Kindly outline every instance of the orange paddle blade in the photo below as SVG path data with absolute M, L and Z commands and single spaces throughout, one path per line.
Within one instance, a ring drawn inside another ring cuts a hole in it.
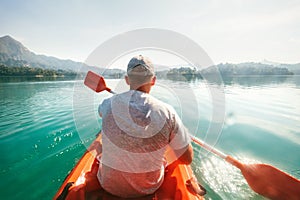
M 227 161 L 240 169 L 242 173 L 249 185 L 254 191 L 263 196 L 271 199 L 278 200 L 300 200 L 300 180 L 299 180 L 280 170 L 272 166 L 265 164 L 245 164 L 241 163 L 235 159 L 229 156 L 225 159 Z
M 242 163 L 230 156 L 225 154 L 209 145 L 205 143 L 196 137 L 192 137 L 192 139 L 195 143 L 199 145 L 208 151 L 213 153 L 218 156 L 224 159 L 231 164 L 240 169 L 249 186 L 256 192 L 261 195 L 265 197 L 269 198 L 273 200 L 300 200 L 300 180 L 299 180 L 280 170 L 272 166 L 265 164 L 246 164 Z
M 97 92 L 100 92 L 106 90 L 110 92 L 110 90 L 111 89 L 107 88 L 105 81 L 103 77 L 89 70 L 84 81 L 84 84 L 88 87 Z

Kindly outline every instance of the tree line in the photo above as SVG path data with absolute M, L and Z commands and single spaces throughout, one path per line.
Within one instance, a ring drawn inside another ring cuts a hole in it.
M 201 78 L 203 74 L 207 74 L 205 75 L 221 73 L 220 74 L 222 77 L 239 75 L 243 76 L 254 75 L 293 75 L 294 73 L 290 71 L 286 68 L 277 67 L 265 66 L 260 64 L 259 66 L 243 66 L 228 64 L 218 64 L 220 65 L 213 66 L 205 69 L 199 70 L 195 68 L 184 67 L 171 69 L 167 71 L 166 75 L 169 76 L 191 76 Z
M 36 68 L 24 66 L 20 67 L 9 67 L 2 64 L 0 64 L 0 76 L 47 76 L 51 77 L 58 76 L 74 76 L 78 75 L 74 72 L 73 71 L 59 70 L 50 69 Z

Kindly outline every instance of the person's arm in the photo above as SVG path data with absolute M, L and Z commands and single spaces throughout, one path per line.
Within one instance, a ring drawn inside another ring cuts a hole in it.
M 181 120 L 174 109 L 171 106 L 170 110 L 173 111 L 173 116 L 169 118 L 172 119 L 172 131 L 170 137 L 170 146 L 175 154 L 177 158 L 177 163 L 185 164 L 189 164 L 192 162 L 193 158 L 193 149 L 191 143 L 191 139 L 190 134 L 188 130 L 183 124 Z
M 178 158 L 178 161 L 182 164 L 190 164 L 192 162 L 193 158 L 193 149 L 191 144 L 189 144 L 186 148 L 186 149 L 182 155 Z

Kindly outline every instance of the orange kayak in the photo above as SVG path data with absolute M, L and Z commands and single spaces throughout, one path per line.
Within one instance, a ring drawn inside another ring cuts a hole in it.
M 57 192 L 53 199 L 62 200 L 64 199 L 69 200 L 96 199 L 110 200 L 119 199 L 123 199 L 112 195 L 102 190 L 97 178 L 98 164 L 97 155 L 101 154 L 102 143 L 101 142 L 101 133 L 94 141 L 65 180 Z M 171 167 L 167 167 L 166 169 L 164 181 L 162 185 L 154 194 L 139 198 L 134 198 L 137 200 L 163 200 L 167 199 L 178 200 L 200 200 L 204 199 L 202 195 L 202 190 L 199 191 L 199 187 L 201 188 L 197 183 L 190 165 L 176 164 Z

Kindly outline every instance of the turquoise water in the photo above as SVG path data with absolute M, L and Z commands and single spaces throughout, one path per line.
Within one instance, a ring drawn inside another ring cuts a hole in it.
M 0 153 L 0 189 L 1 199 L 51 199 L 67 174 L 79 159 L 101 128 L 101 122 L 96 113 L 98 103 L 104 98 L 111 95 L 107 93 L 95 94 L 83 86 L 82 81 L 78 80 L 61 81 L 15 80 L 10 81 L 6 79 L 0 82 Z M 220 150 L 235 157 L 244 162 L 254 163 L 261 162 L 270 164 L 300 179 L 300 172 L 300 77 L 293 76 L 289 77 L 241 77 L 224 80 L 225 84 L 224 89 L 225 98 L 213 103 L 211 99 L 213 95 L 210 83 L 206 83 L 200 80 L 184 81 L 159 80 L 151 93 L 155 96 L 173 105 L 183 119 L 185 124 L 193 134 L 211 144 Z M 249 189 L 245 180 L 238 170 L 217 157 L 194 145 L 195 155 L 193 166 L 195 174 L 208 190 L 207 199 L 264 199 Z M 127 90 L 123 81 L 117 80 L 107 80 L 107 84 L 119 92 Z M 214 117 L 213 108 L 225 109 L 223 120 L 219 122 L 213 121 Z M 221 132 L 216 133 L 208 131 L 221 124 Z M 218 106 L 224 102 L 224 108 Z

